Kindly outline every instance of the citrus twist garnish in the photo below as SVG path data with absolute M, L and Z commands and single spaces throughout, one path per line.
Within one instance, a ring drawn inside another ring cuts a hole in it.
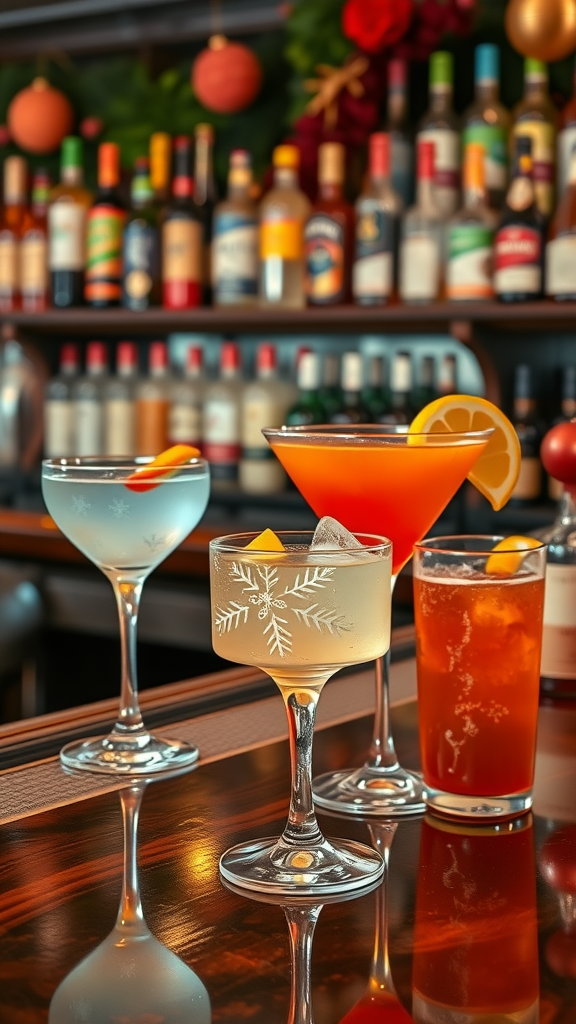
M 285 551 L 285 548 L 276 534 L 268 528 L 246 545 L 246 549 L 269 552 L 272 551 Z
M 409 433 L 459 433 L 492 429 L 492 434 L 483 452 L 470 471 L 467 478 L 488 500 L 495 511 L 500 510 L 510 498 L 519 475 L 521 458 L 520 444 L 512 423 L 494 404 L 480 397 L 465 395 L 442 396 L 424 407 L 409 426 Z
M 515 574 L 520 567 L 528 551 L 540 546 L 541 542 L 534 538 L 517 535 L 504 538 L 495 545 L 486 562 L 485 571 L 488 575 L 503 576 L 510 576 Z
M 158 486 L 163 482 L 176 474 L 181 467 L 192 460 L 199 457 L 201 453 L 198 449 L 191 446 L 180 444 L 167 449 L 150 462 L 139 468 L 124 480 L 125 486 L 132 491 L 143 492 L 150 490 Z

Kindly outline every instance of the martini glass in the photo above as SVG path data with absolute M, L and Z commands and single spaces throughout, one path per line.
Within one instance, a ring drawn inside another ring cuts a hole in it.
M 205 510 L 209 493 L 209 469 L 205 460 L 194 458 L 179 466 L 158 468 L 155 475 L 148 469 L 145 483 L 136 481 L 133 475 L 143 471 L 151 459 L 73 459 L 45 460 L 42 469 L 43 496 L 50 515 L 69 540 L 95 564 L 111 582 L 118 604 L 122 657 L 121 694 L 118 720 L 108 736 L 69 743 L 60 753 L 61 762 L 69 768 L 121 775 L 141 775 L 172 770 L 194 762 L 199 757 L 197 748 L 185 742 L 152 736 L 145 726 L 137 703 L 136 637 L 139 603 L 144 582 L 148 576 L 184 539 L 197 524 Z
M 385 531 L 393 543 L 392 590 L 401 569 L 411 556 L 414 545 L 426 535 L 484 450 L 493 431 L 409 434 L 406 428 L 371 425 L 287 427 L 262 431 L 282 464 L 317 516 L 334 516 L 352 533 Z M 362 768 L 329 773 L 314 780 L 313 789 L 315 801 L 326 809 L 358 815 L 399 816 L 420 813 L 425 809 L 422 776 L 399 766 L 390 726 L 389 697 L 389 652 L 376 660 L 376 705 L 373 737 L 368 757 Z

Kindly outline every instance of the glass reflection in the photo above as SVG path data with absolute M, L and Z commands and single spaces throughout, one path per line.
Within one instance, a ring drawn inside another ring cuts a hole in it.
M 552 932 L 546 940 L 545 949 L 545 957 L 547 965 L 557 976 L 564 978 L 576 978 L 576 824 L 567 824 L 557 829 L 548 836 L 542 847 L 539 858 L 539 864 L 542 875 L 554 891 L 558 894 L 559 908 L 562 926 Z
M 115 926 L 107 938 L 66 976 L 54 994 L 50 1004 L 48 1024 L 161 1024 L 210 1024 L 211 1012 L 208 992 L 199 977 L 173 953 L 153 936 L 144 920 L 139 887 L 137 857 L 137 834 L 139 814 L 144 792 L 149 780 L 139 780 L 119 793 L 123 819 L 124 856 L 122 894 Z
M 538 997 L 539 991 L 536 896 L 533 829 L 531 816 L 492 826 L 479 827 L 440 822 L 428 815 L 423 822 L 417 887 L 413 971 L 413 1016 L 417 1024 L 466 1024 L 491 1021 L 536 1024 L 539 1017 Z

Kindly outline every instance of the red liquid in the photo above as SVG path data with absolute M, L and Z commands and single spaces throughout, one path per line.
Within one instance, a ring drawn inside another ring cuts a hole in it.
M 414 1024 L 413 1019 L 394 994 L 383 992 L 374 994 L 366 993 L 341 1020 L 339 1024 Z

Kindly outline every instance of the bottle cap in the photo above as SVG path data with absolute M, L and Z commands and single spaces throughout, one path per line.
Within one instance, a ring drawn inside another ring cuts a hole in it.
M 370 135 L 369 142 L 369 162 L 370 176 L 378 178 L 384 178 L 388 177 L 390 169 L 390 138 L 387 132 L 378 132 Z
M 195 129 L 195 137 L 196 141 L 201 140 L 213 144 L 215 135 L 213 126 L 208 123 L 199 123 Z
M 498 82 L 500 69 L 500 52 L 498 47 L 493 44 L 479 44 L 475 50 L 475 79 L 477 83 L 484 82 Z
M 256 361 L 256 367 L 258 371 L 272 371 L 276 369 L 277 363 L 276 350 L 275 345 L 269 342 L 262 342 L 258 347 Z
M 60 353 L 60 365 L 61 369 L 72 370 L 77 370 L 79 365 L 79 355 L 78 346 L 72 343 L 68 343 L 61 346 Z
M 61 168 L 82 167 L 83 161 L 83 142 L 81 138 L 76 136 L 68 136 L 63 139 L 61 149 Z
M 327 142 L 320 145 L 318 152 L 318 180 L 320 184 L 342 184 L 344 179 L 345 147 L 340 143 Z
M 171 136 L 165 132 L 156 132 L 151 135 L 149 144 L 150 164 L 150 174 L 152 187 L 157 191 L 161 191 L 167 187 L 170 174 L 170 166 L 172 142 Z
M 446 51 L 436 51 L 430 56 L 429 79 L 430 86 L 441 85 L 447 85 L 451 86 L 453 81 L 453 59 L 452 54 Z
M 300 153 L 298 147 L 291 145 L 279 145 L 273 151 L 273 163 L 274 167 L 290 168 L 297 169 L 300 164 Z
M 6 203 L 15 203 L 24 202 L 26 196 L 27 176 L 27 163 L 24 157 L 17 155 L 7 156 L 4 162 L 4 198 Z
M 192 345 L 187 348 L 185 369 L 187 374 L 194 376 L 198 376 L 202 370 L 203 362 L 203 350 L 201 346 Z
M 222 343 L 220 354 L 220 366 L 222 371 L 235 371 L 240 368 L 241 363 L 239 346 L 236 342 L 228 341 Z
M 101 188 L 113 188 L 118 185 L 120 178 L 120 150 L 118 144 L 111 142 L 100 143 L 98 150 L 98 183 Z
M 361 354 L 356 351 L 350 351 L 344 353 L 342 357 L 341 378 L 342 387 L 344 391 L 360 391 L 363 384 L 363 363 Z
M 474 189 L 483 189 L 485 184 L 485 151 L 483 146 L 479 143 L 469 143 L 465 148 L 464 156 L 463 179 L 464 188 Z
M 35 206 L 47 206 L 49 201 L 51 182 L 50 176 L 47 170 L 39 168 L 34 173 L 32 188 L 32 204 Z
M 136 157 L 134 168 L 134 173 L 131 184 L 131 197 L 135 205 L 142 204 L 152 200 L 153 196 L 153 191 L 150 179 L 148 158 L 144 156 Z
M 406 61 L 398 58 L 390 60 L 388 67 L 388 85 L 390 89 L 405 87 L 407 83 L 407 66 Z
M 306 351 L 301 354 L 298 364 L 298 386 L 300 390 L 317 390 L 320 383 L 320 363 L 317 353 Z
M 166 344 L 162 341 L 155 341 L 150 343 L 148 352 L 149 368 L 152 373 L 165 370 L 168 366 L 168 353 Z
M 98 341 L 92 341 L 88 343 L 86 351 L 86 364 L 89 369 L 102 369 L 107 368 L 108 360 L 108 349 L 105 343 Z
M 538 59 L 530 57 L 526 57 L 524 63 L 524 72 L 525 78 L 534 81 L 546 81 L 548 77 L 548 71 L 546 63 Z
M 131 369 L 137 366 L 138 360 L 138 352 L 136 344 L 130 341 L 123 341 L 118 343 L 116 351 L 116 364 L 118 370 L 125 369 Z
M 248 187 L 252 180 L 252 159 L 250 153 L 246 150 L 239 149 L 231 151 L 230 158 L 229 183 L 234 186 L 241 186 Z
M 420 139 L 417 142 L 417 176 L 419 180 L 433 180 L 435 172 L 435 145 L 433 141 Z

